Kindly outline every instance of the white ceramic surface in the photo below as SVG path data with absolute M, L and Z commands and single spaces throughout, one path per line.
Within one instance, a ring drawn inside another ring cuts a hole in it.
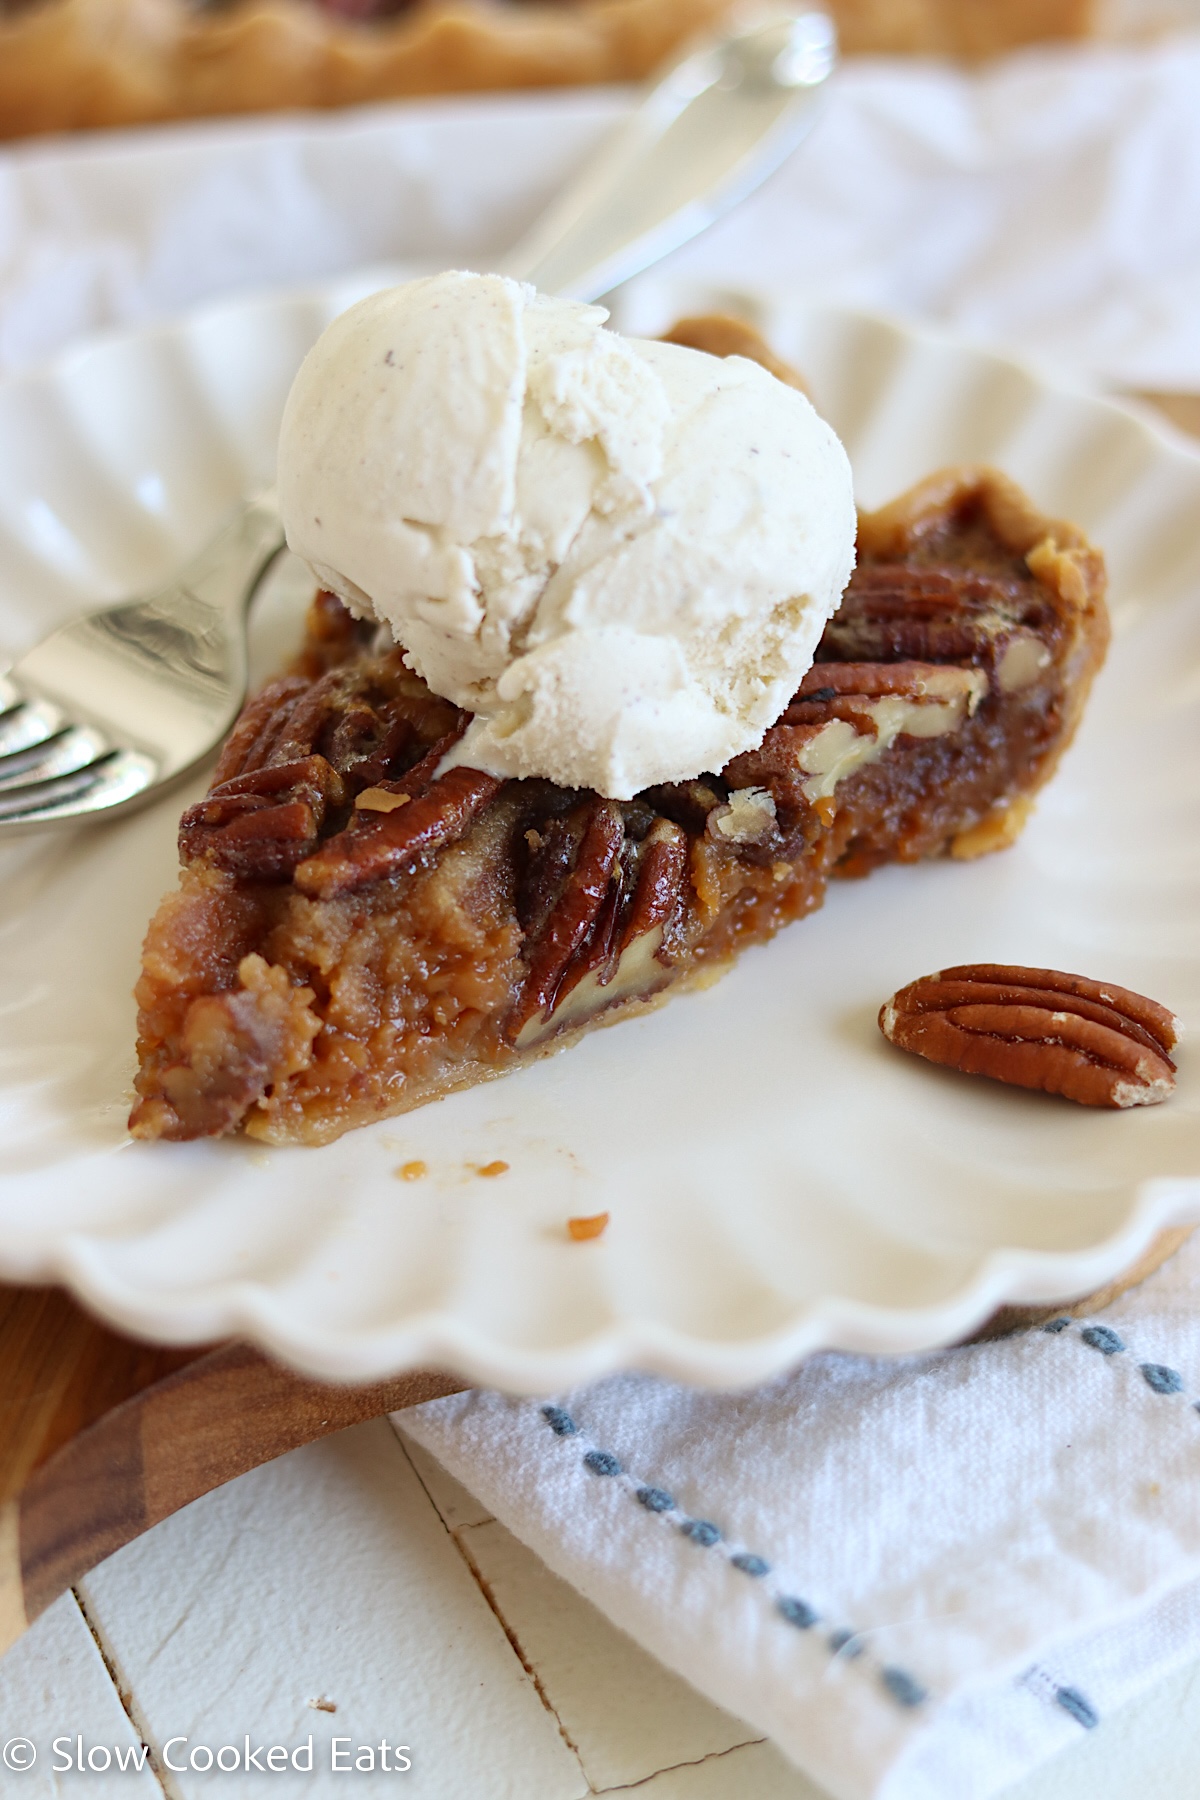
M 916 974 L 970 958 L 1040 964 L 1099 974 L 1169 1001 L 1193 1027 L 1200 1021 L 1200 455 L 1115 405 L 1051 388 L 1009 362 L 859 316 L 743 297 L 811 378 L 818 402 L 844 436 L 868 505 L 946 461 L 986 457 L 1012 473 L 1047 510 L 1076 517 L 1109 553 L 1117 637 L 1078 740 L 1015 850 L 975 863 L 889 870 L 833 890 L 823 911 L 744 959 L 725 981 L 502 1081 L 315 1150 L 268 1150 L 242 1142 L 147 1146 L 127 1139 L 138 948 L 147 917 L 174 877 L 176 819 L 189 789 L 122 823 L 7 848 L 0 865 L 0 1273 L 19 1280 L 61 1279 L 119 1327 L 178 1343 L 238 1333 L 320 1375 L 363 1380 L 418 1362 L 452 1366 L 477 1382 L 543 1392 L 629 1364 L 717 1386 L 757 1382 L 821 1345 L 896 1353 L 953 1341 L 1005 1300 L 1047 1300 L 1087 1291 L 1129 1264 L 1163 1223 L 1200 1213 L 1200 1076 L 1185 1048 L 1179 1090 L 1168 1106 L 1112 1116 L 953 1076 L 888 1049 L 874 1024 L 879 1001 Z M 362 289 L 346 281 L 313 297 L 226 305 L 166 330 L 89 345 L 46 373 L 0 386 L 0 643 L 14 655 L 72 610 L 150 583 L 190 551 L 238 494 L 270 478 L 277 421 L 294 367 L 322 324 Z M 296 630 L 302 586 L 293 567 L 276 581 L 257 623 L 260 674 Z M 622 322 L 646 331 L 715 297 L 650 279 L 623 299 Z M 602 1241 L 570 1244 L 565 1218 L 608 1209 L 613 1219 Z M 424 1181 L 398 1181 L 395 1170 L 412 1159 L 429 1165 Z M 499 1159 L 509 1173 L 482 1180 L 476 1168 Z

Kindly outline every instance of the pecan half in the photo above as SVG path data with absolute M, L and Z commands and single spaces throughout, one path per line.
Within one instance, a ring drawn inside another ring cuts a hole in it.
M 688 842 L 686 834 L 679 826 L 664 818 L 657 821 L 646 838 L 641 855 L 632 903 L 617 946 L 618 957 L 636 938 L 660 926 L 665 934 L 675 918 L 682 903 L 688 858 Z
M 328 807 L 341 805 L 346 793 L 341 778 L 322 755 L 309 756 L 244 772 L 214 786 L 205 798 L 185 811 L 180 824 L 179 851 L 185 865 L 205 856 L 210 863 L 243 880 L 273 883 L 289 880 L 296 866 L 314 851 Z
M 387 778 L 421 749 L 419 735 L 412 721 L 402 714 L 389 719 L 362 703 L 349 707 L 329 735 L 329 760 L 356 786 L 368 786 Z
M 707 819 L 712 810 L 723 803 L 723 797 L 710 780 L 697 779 L 679 783 L 654 786 L 643 791 L 640 798 L 651 806 L 656 814 L 672 821 L 691 833 L 703 833 Z
M 352 891 L 393 874 L 422 855 L 439 850 L 461 838 L 503 785 L 492 775 L 458 765 L 431 782 L 409 804 L 390 812 L 359 812 L 350 828 L 327 840 L 317 852 L 297 865 L 293 879 L 301 891 L 323 900 Z M 404 791 L 402 782 L 390 785 L 398 793 Z M 435 749 L 441 756 L 449 746 L 445 743 Z
M 218 786 L 250 769 L 258 767 L 275 741 L 296 700 L 307 691 L 310 684 L 304 676 L 288 675 L 271 682 L 244 707 L 221 751 L 213 777 L 213 785 Z
M 1116 985 L 1050 970 L 981 964 L 955 967 L 914 982 L 899 991 L 880 1011 L 879 1026 L 891 1043 L 947 1067 L 1059 1095 L 1084 1105 L 1119 1108 L 1159 1103 L 1169 1097 L 1175 1085 L 1175 1065 L 1169 1053 L 1179 1039 L 1179 1021 L 1159 1003 Z
M 588 803 L 585 823 L 572 866 L 563 879 L 559 896 L 527 951 L 528 974 L 520 996 L 506 1026 L 507 1034 L 514 1042 L 527 1022 L 551 1009 L 566 969 L 598 920 L 618 866 L 625 835 L 621 807 L 598 796 Z
M 671 959 L 671 937 L 681 916 L 688 859 L 688 835 L 669 819 L 657 818 L 640 841 L 630 836 L 631 817 L 637 803 L 623 807 L 625 834 L 600 906 L 555 984 L 552 995 L 540 1012 L 523 1007 L 515 1017 L 519 1037 L 526 1026 L 563 1018 L 573 1025 L 597 1012 L 614 999 L 623 999 L 660 982 Z M 637 967 L 623 970 L 627 952 L 634 953 Z
M 995 653 L 997 636 L 1017 622 L 1040 623 L 1048 609 L 1032 577 L 901 563 L 863 563 L 854 571 L 837 613 L 830 619 L 817 652 L 817 661 L 882 662 L 989 662 Z
M 982 694 L 987 688 L 986 677 L 956 666 L 907 660 L 883 663 L 856 662 L 813 665 L 805 676 L 782 718 L 788 722 L 794 709 L 818 705 L 825 709 L 825 716 L 837 716 L 837 701 L 849 698 L 877 698 L 895 696 L 912 699 L 945 699 L 968 689 Z

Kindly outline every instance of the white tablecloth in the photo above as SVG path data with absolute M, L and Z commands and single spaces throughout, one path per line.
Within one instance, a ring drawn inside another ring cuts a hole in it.
M 1111 384 L 1200 388 L 1200 34 L 1135 48 L 1029 51 L 972 76 L 941 65 L 863 60 L 841 72 L 821 128 L 761 193 L 667 265 L 699 276 L 790 284 L 813 297 L 939 322 Z M 31 364 L 95 327 L 141 322 L 238 289 L 290 285 L 365 263 L 400 260 L 427 266 L 484 265 L 516 236 L 624 106 L 620 92 L 598 90 L 376 108 L 350 113 L 201 125 L 22 144 L 0 151 L 0 370 Z

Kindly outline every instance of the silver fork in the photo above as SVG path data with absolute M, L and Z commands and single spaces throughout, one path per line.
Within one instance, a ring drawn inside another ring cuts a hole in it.
M 244 698 L 247 678 L 246 610 L 259 581 L 284 544 L 283 527 L 271 496 L 242 504 L 235 515 L 167 587 L 145 599 L 126 601 L 75 619 L 48 636 L 0 679 L 0 836 L 36 826 L 81 822 L 135 806 L 200 762 L 230 729 Z
M 204 759 L 230 728 L 246 695 L 246 609 L 265 571 L 284 546 L 283 528 L 270 495 L 244 503 L 193 561 L 163 590 L 146 599 L 124 601 L 72 621 L 46 638 L 0 678 L 0 839 L 30 829 L 106 818 L 144 803 Z M 695 235 L 765 179 L 806 134 L 817 117 L 817 97 L 837 59 L 832 24 L 823 12 L 782 10 L 694 48 L 664 75 L 507 260 L 505 267 L 551 292 L 592 300 Z

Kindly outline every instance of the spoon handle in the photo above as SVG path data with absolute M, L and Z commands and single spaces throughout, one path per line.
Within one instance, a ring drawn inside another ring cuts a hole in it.
M 691 239 L 767 179 L 806 135 L 818 118 L 827 81 L 836 63 L 836 38 L 831 21 L 822 11 L 778 12 L 692 49 L 659 80 L 504 262 L 505 270 L 551 294 L 593 300 Z

